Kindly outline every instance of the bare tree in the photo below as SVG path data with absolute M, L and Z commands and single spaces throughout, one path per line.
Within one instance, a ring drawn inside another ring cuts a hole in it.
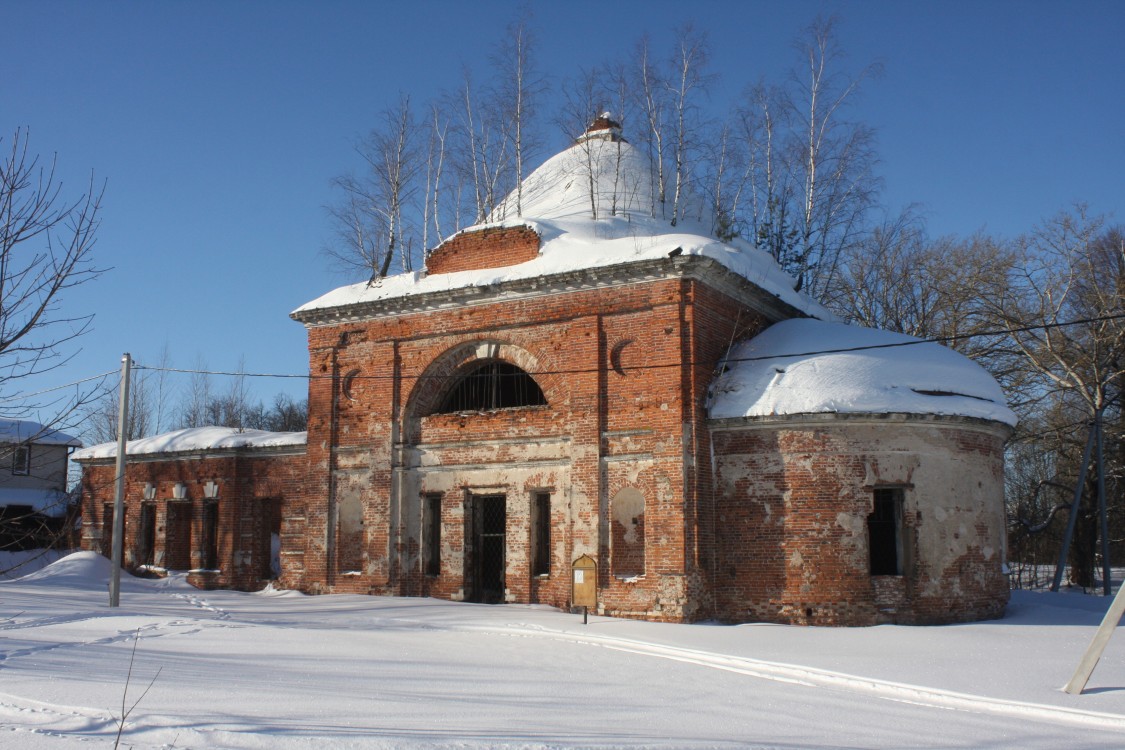
M 428 233 L 431 221 L 437 244 L 443 237 L 441 218 L 442 214 L 441 198 L 444 185 L 442 180 L 445 168 L 446 146 L 449 124 L 449 119 L 437 104 L 432 104 L 431 111 L 428 146 L 427 150 L 425 195 L 422 222 L 422 249 L 428 252 L 431 246 Z
M 70 357 L 64 348 L 88 330 L 93 316 L 63 313 L 62 304 L 66 291 L 96 278 L 102 272 L 91 264 L 104 186 L 96 185 L 92 176 L 86 191 L 75 198 L 64 198 L 62 182 L 56 176 L 55 158 L 44 164 L 31 150 L 26 130 L 16 130 L 0 163 L 0 360 L 4 374 L 0 378 L 0 392 L 10 416 L 49 409 L 54 412 L 50 422 L 55 422 L 89 398 L 89 392 L 73 396 L 69 401 L 48 404 L 20 399 L 20 383 L 66 364 Z
M 274 398 L 273 404 L 269 407 L 260 402 L 252 407 L 247 412 L 245 428 L 282 432 L 304 431 L 307 427 L 308 405 L 307 400 L 297 401 L 287 394 L 283 393 L 277 393 Z
M 591 218 L 598 219 L 597 170 L 593 143 L 583 135 L 595 120 L 601 107 L 600 74 L 596 69 L 583 69 L 576 77 L 563 83 L 562 89 L 563 105 L 556 118 L 561 131 L 568 138 L 578 138 L 575 142 L 582 162 L 579 166 L 586 182 Z
M 166 343 L 156 359 L 150 361 L 152 366 L 145 366 L 145 359 L 135 363 L 130 382 L 128 420 L 126 426 L 126 440 L 132 440 L 163 432 L 170 427 L 172 388 L 169 378 L 171 355 Z M 108 442 L 117 440 L 119 419 L 119 381 L 102 390 L 101 394 L 87 412 L 85 437 L 92 442 Z
M 669 89 L 661 72 L 652 59 L 649 40 L 646 35 L 637 43 L 635 75 L 637 82 L 634 87 L 641 111 L 647 125 L 641 141 L 648 147 L 653 166 L 652 182 L 654 201 L 652 212 L 653 217 L 666 218 L 666 185 L 665 166 L 668 110 L 667 93 Z
M 330 245 L 324 252 L 345 270 L 364 270 L 373 281 L 389 274 L 392 262 L 397 256 L 404 271 L 412 270 L 414 262 L 412 255 L 422 228 L 417 225 L 420 212 L 409 205 L 418 195 L 417 178 L 422 168 L 420 150 L 409 96 L 402 95 L 398 103 L 381 114 L 382 122 L 355 148 L 366 168 L 359 176 L 347 175 L 336 178 L 334 183 L 341 193 L 340 201 L 328 209 L 336 224 L 338 244 Z
M 699 97 L 706 94 L 715 77 L 706 73 L 709 52 L 706 35 L 698 32 L 688 23 L 677 34 L 676 49 L 670 64 L 670 74 L 667 78 L 671 93 L 673 116 L 673 180 L 672 225 L 684 218 L 685 204 L 684 198 L 691 181 L 691 151 L 699 146 L 699 134 L 702 130 L 700 116 Z
M 462 87 L 457 96 L 458 119 L 454 131 L 456 137 L 453 144 L 455 161 L 465 181 L 472 189 L 474 223 L 483 222 L 502 199 L 501 190 L 511 166 L 509 147 L 511 140 L 507 132 L 512 122 L 499 110 L 497 97 L 482 95 L 474 85 L 470 73 L 466 68 Z
M 213 389 L 210 375 L 206 372 L 207 366 L 202 357 L 197 357 L 195 362 L 186 393 L 184 394 L 180 404 L 178 424 L 179 428 L 192 428 L 206 426 L 212 424 L 209 420 L 209 405 L 213 398 Z
M 1125 499 L 1120 496 L 1122 440 L 1122 388 L 1125 374 L 1125 236 L 1120 228 L 1106 228 L 1103 218 L 1089 215 L 1084 205 L 1051 218 L 1019 241 L 1019 257 L 1010 294 L 988 296 L 996 316 L 1008 328 L 1010 340 L 1032 371 L 1042 379 L 1038 394 L 1039 412 L 1048 416 L 1039 446 L 1049 445 L 1055 458 L 1054 484 L 1074 487 L 1083 464 L 1080 456 L 1090 421 L 1104 421 L 1109 447 L 1109 514 L 1117 519 L 1112 525 L 1119 529 L 1125 514 Z M 1083 500 L 1073 512 L 1079 513 L 1071 554 L 1071 581 L 1082 586 L 1093 586 L 1098 526 L 1091 472 L 1080 494 Z
M 68 198 L 63 192 L 63 182 L 56 175 L 56 157 L 42 161 L 31 149 L 27 131 L 17 128 L 0 159 L 0 392 L 4 417 L 34 420 L 50 430 L 74 426 L 97 393 L 97 387 L 66 389 L 66 396 L 26 394 L 25 383 L 64 365 L 72 358 L 67 347 L 90 328 L 92 316 L 64 313 L 63 304 L 67 291 L 96 278 L 101 273 L 92 262 L 104 185 L 97 185 L 92 175 L 85 192 Z M 0 547 L 18 549 L 69 545 L 76 505 L 69 505 L 64 513 L 28 512 L 12 507 L 0 507 Z
M 492 60 L 496 75 L 497 84 L 494 93 L 497 112 L 508 122 L 503 131 L 510 144 L 514 180 L 515 216 L 522 216 L 522 183 L 525 176 L 525 167 L 528 157 L 534 154 L 539 142 L 534 125 L 539 99 L 547 85 L 534 63 L 535 40 L 526 15 L 508 26 Z
M 154 427 L 155 403 L 157 397 L 154 392 L 157 379 L 150 370 L 136 370 L 130 379 L 129 396 L 129 407 L 125 429 L 126 440 L 133 440 L 149 436 L 157 431 Z M 119 384 L 115 383 L 104 390 L 92 407 L 86 421 L 86 438 L 93 443 L 117 441 L 119 432 Z
M 847 121 L 845 112 L 860 90 L 863 82 L 881 72 L 881 67 L 872 63 L 851 78 L 837 70 L 844 56 L 836 36 L 834 19 L 817 19 L 795 45 L 802 61 L 785 86 L 759 85 L 749 90 L 738 117 L 740 136 L 748 155 L 746 179 L 751 181 L 752 197 L 748 222 L 754 242 L 771 253 L 783 268 L 797 277 L 797 285 L 817 297 L 826 298 L 839 269 L 841 254 L 856 242 L 866 227 L 867 213 L 874 205 L 880 182 L 875 174 L 874 131 L 865 124 Z M 735 221 L 741 217 L 730 210 Z

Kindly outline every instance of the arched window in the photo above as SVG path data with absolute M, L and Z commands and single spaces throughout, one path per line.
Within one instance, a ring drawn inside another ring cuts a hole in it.
M 547 401 L 540 387 L 528 373 L 516 366 L 499 360 L 488 360 L 471 367 L 456 380 L 434 413 L 445 414 L 467 411 L 487 411 L 501 409 L 546 405 Z

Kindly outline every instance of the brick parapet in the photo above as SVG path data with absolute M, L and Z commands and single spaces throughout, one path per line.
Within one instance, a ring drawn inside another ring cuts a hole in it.
M 435 249 L 426 259 L 426 269 L 431 274 L 437 274 L 517 265 L 533 259 L 539 255 L 540 241 L 539 234 L 529 226 L 512 227 L 491 227 L 459 233 Z

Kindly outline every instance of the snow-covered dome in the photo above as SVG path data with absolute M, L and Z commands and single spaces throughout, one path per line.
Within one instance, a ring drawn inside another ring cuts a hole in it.
M 413 272 L 339 288 L 298 308 L 292 316 L 305 321 L 318 315 L 317 311 L 454 290 L 488 287 L 509 282 L 654 260 L 674 256 L 700 256 L 712 259 L 798 311 L 811 316 L 830 319 L 835 316 L 805 294 L 794 290 L 795 280 L 783 271 L 769 254 L 740 239 L 723 242 L 714 237 L 710 221 L 700 202 L 686 191 L 681 197 L 680 217 L 674 224 L 671 185 L 661 206 L 655 173 L 647 153 L 622 138 L 613 123 L 608 127 L 592 129 L 565 150 L 551 158 L 525 178 L 518 196 L 514 191 L 501 202 L 483 224 L 463 229 L 454 237 L 496 227 L 530 226 L 541 238 L 537 257 L 511 265 L 426 274 Z
M 548 160 L 524 179 L 519 197 L 519 217 L 535 220 L 554 220 L 570 218 L 605 219 L 615 216 L 659 219 L 667 226 L 672 218 L 672 195 L 668 194 L 661 204 L 657 174 L 649 155 L 620 136 L 620 128 L 603 116 L 571 146 Z M 517 219 L 517 194 L 514 190 L 488 217 L 489 224 Z M 693 226 L 704 217 L 700 202 L 689 196 L 681 197 L 681 212 Z
M 794 319 L 776 323 L 758 336 L 733 348 L 727 360 L 727 370 L 713 384 L 710 417 L 717 418 L 777 416 L 830 412 L 847 413 L 898 413 L 973 417 L 1015 425 L 1017 416 L 1008 408 L 998 383 L 978 364 L 951 349 L 902 334 L 813 319 Z

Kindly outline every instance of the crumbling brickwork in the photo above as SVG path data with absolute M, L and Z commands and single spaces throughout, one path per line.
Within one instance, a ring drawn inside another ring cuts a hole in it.
M 434 274 L 516 265 L 533 259 L 539 254 L 540 236 L 529 226 L 497 227 L 459 234 L 440 245 L 426 259 L 427 273 Z
M 1000 617 L 1009 596 L 1003 568 L 1003 447 L 1008 429 L 995 423 L 952 417 L 810 415 L 803 419 L 728 420 L 715 428 L 719 498 L 716 591 L 718 616 L 733 621 L 758 620 L 809 624 L 866 625 L 882 622 L 928 624 Z M 900 575 L 871 575 L 869 519 L 877 490 L 882 487 L 902 494 L 896 554 L 900 556 Z

